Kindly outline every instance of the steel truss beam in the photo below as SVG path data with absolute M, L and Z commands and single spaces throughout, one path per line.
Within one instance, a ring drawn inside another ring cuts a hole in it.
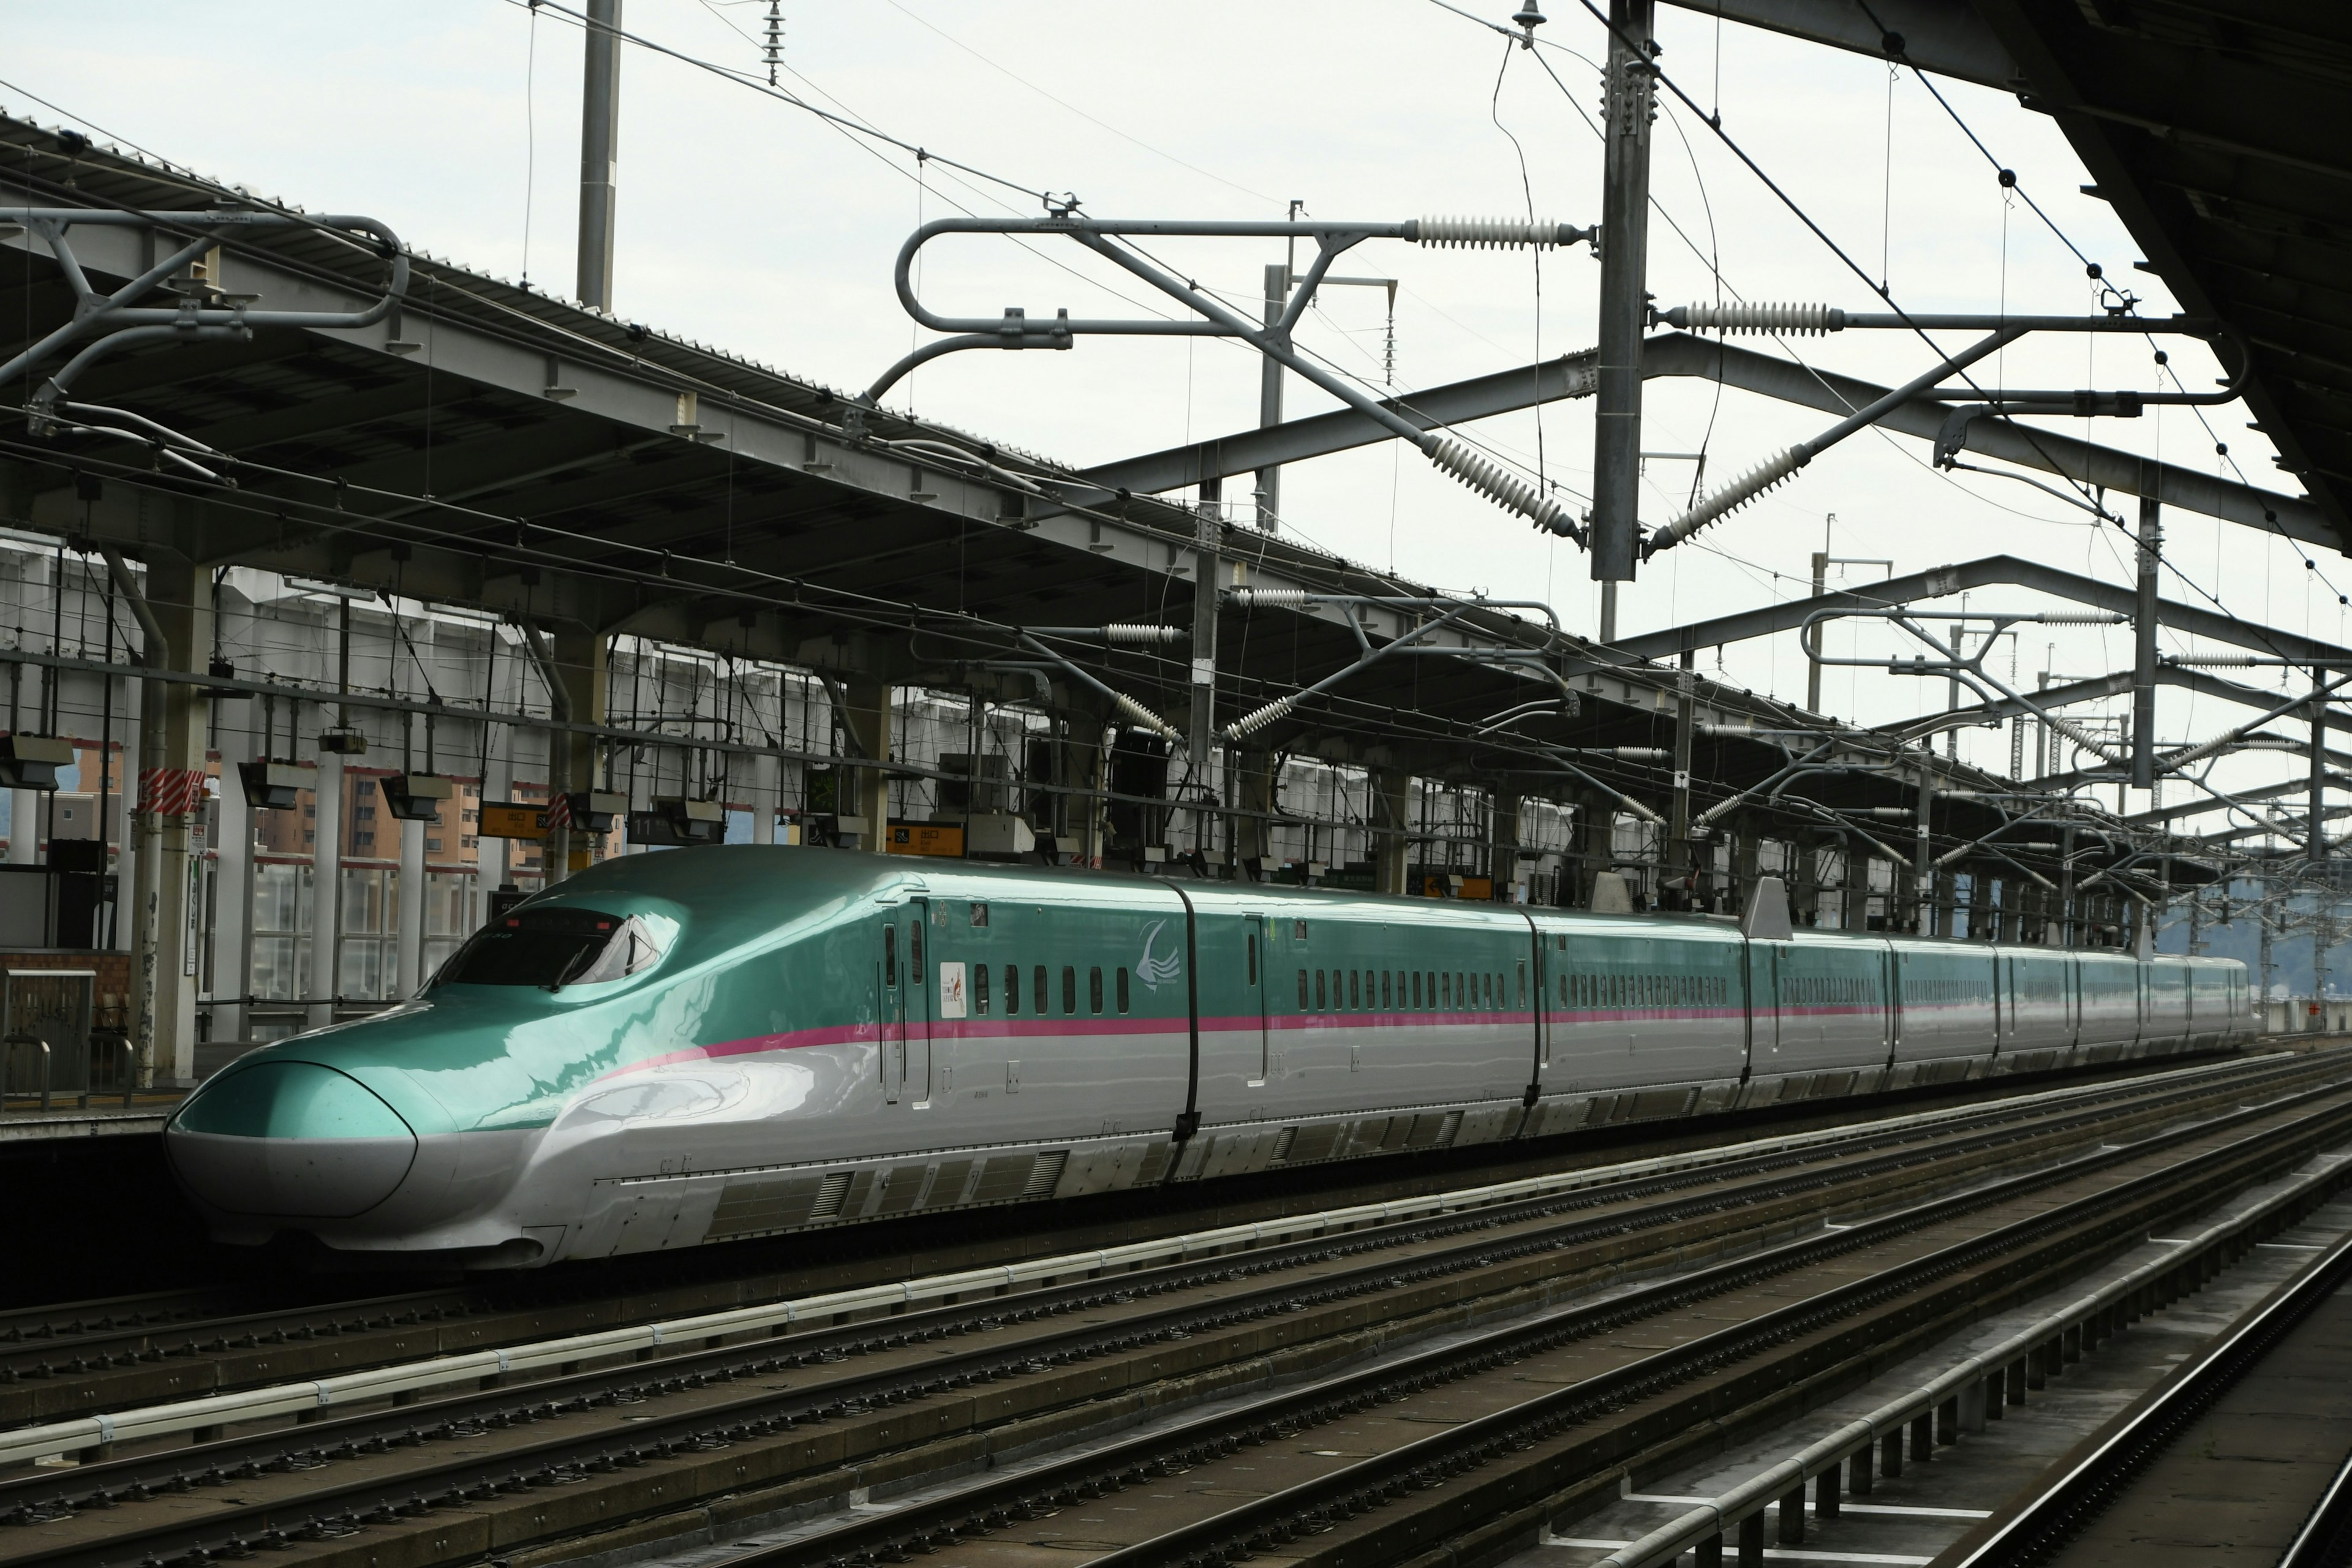
M 1969 420 L 1958 444 L 1960 449 L 2124 494 L 2151 494 L 2159 503 L 2335 549 L 2342 543 L 2318 507 L 2307 500 L 2247 486 L 2042 429 L 1990 417 Z M 1100 489 L 1066 495 L 1068 504 L 1097 504 L 1119 493 L 1157 494 L 1278 464 L 1295 463 L 1392 438 L 1392 429 L 1351 408 L 1097 466 L 1083 476 Z M 1669 331 L 1651 336 L 1643 346 L 1643 377 L 1694 377 L 1843 417 L 1885 397 L 1887 387 L 1688 334 Z M 1475 421 L 1553 401 L 1592 395 L 1598 384 L 1597 351 L 1587 351 L 1512 371 L 1465 380 L 1389 400 L 1383 407 L 1423 430 Z M 1943 401 L 1923 397 L 1898 405 L 1876 421 L 1878 426 L 1934 443 L 1946 433 L 1951 409 Z

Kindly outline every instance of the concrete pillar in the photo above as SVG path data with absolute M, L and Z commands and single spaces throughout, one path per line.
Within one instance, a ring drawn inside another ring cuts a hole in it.
M 1274 760 L 1271 753 L 1264 751 L 1244 751 L 1237 753 L 1235 770 L 1236 796 L 1235 843 L 1237 858 L 1253 861 L 1270 853 L 1271 832 L 1265 814 L 1271 810 Z M 1377 782 L 1374 790 L 1376 809 L 1381 795 Z M 1406 792 L 1406 809 L 1409 814 L 1410 791 Z
M 1742 813 L 1734 822 L 1731 842 L 1732 849 L 1730 872 L 1732 882 L 1730 903 L 1717 906 L 1718 912 L 1744 912 L 1750 894 L 1760 876 L 1761 838 L 1755 818 Z
M 1904 1452 L 1904 1431 L 1899 1428 L 1880 1436 L 1879 1442 L 1881 1473 L 1887 1478 L 1899 1478 L 1903 1472 Z
M 774 756 L 763 753 L 751 758 L 750 795 L 751 840 L 754 844 L 772 845 L 775 842 L 779 799 L 778 782 L 781 772 L 781 760 Z
M 1071 739 L 1072 783 L 1083 791 L 1098 792 L 1106 788 L 1110 732 L 1102 719 L 1090 717 L 1074 725 Z M 1072 797 L 1071 805 L 1073 836 L 1078 838 L 1077 863 L 1098 869 L 1103 864 L 1108 835 L 1107 805 L 1097 794 Z
M 11 805 L 10 831 L 6 860 L 11 865 L 30 865 L 37 862 L 42 808 L 43 792 L 22 789 L 10 791 Z
M 1610 868 L 1613 857 L 1614 817 L 1617 803 L 1614 797 L 1599 792 L 1582 792 L 1576 796 L 1573 837 L 1576 884 L 1570 900 L 1573 908 L 1589 908 L 1595 877 Z
M 255 728 L 258 699 L 241 697 L 223 700 L 214 710 L 217 720 L 235 714 L 243 722 L 224 721 L 215 732 L 214 745 L 220 754 L 221 773 L 215 842 L 215 893 L 212 915 L 211 1037 L 215 1042 L 247 1038 L 245 997 L 250 990 L 249 962 L 253 887 L 253 816 L 238 770 L 240 763 L 257 759 Z
M 1955 1416 L 1954 1437 L 1960 1432 L 1983 1433 L 1987 1418 L 1986 1384 L 1982 1379 L 1975 1379 L 1963 1385 L 1953 1404 Z
M 1815 1478 L 1815 1511 L 1818 1518 L 1824 1520 L 1836 1518 L 1841 1514 L 1840 1471 L 1838 1466 L 1832 1465 Z
M 582 625 L 559 624 L 549 641 L 555 679 L 562 683 L 564 698 L 562 716 L 576 723 L 603 724 L 607 721 L 610 637 Z M 595 786 L 599 742 L 595 735 L 551 731 L 549 782 L 552 793 L 587 790 Z M 546 880 L 551 886 L 572 874 L 572 835 L 566 826 L 551 831 L 546 859 Z
M 481 837 L 478 837 L 478 879 L 487 889 L 497 890 L 514 880 L 509 849 L 513 840 Z M 512 728 L 504 731 L 506 744 L 487 757 L 487 774 L 482 786 L 482 800 L 489 802 L 509 802 L 513 800 Z M 488 907 L 486 897 L 478 916 L 487 921 Z
M 1521 797 L 1508 783 L 1499 783 L 1491 789 L 1489 875 L 1494 886 L 1494 898 L 1506 902 L 1515 901 L 1514 885 L 1519 879 L 1517 850 L 1520 840 Z
M 185 786 L 190 774 L 202 775 L 208 751 L 210 706 L 199 688 L 159 683 L 163 689 L 142 705 L 153 730 L 142 737 L 137 773 L 127 759 L 124 796 L 141 809 L 135 842 L 140 846 L 131 925 L 152 935 L 152 949 L 132 965 L 132 1016 L 147 1029 L 138 1055 L 149 1081 L 174 1084 L 194 1083 L 201 861 L 194 811 L 151 809 L 198 801 Z M 211 576 L 183 557 L 158 551 L 147 565 L 142 590 L 163 634 L 164 648 L 149 652 L 173 670 L 191 671 L 199 650 L 208 651 L 212 642 Z
M 1373 767 L 1369 775 L 1375 891 L 1393 895 L 1404 893 L 1410 846 L 1411 775 L 1407 771 L 1392 767 Z
M 395 917 L 395 986 L 397 998 L 404 1000 L 414 995 L 423 983 L 422 952 L 426 905 L 426 866 L 425 842 L 428 823 L 412 820 L 399 822 L 398 876 Z M 415 724 L 415 715 L 400 715 L 401 722 Z
M 1780 1496 L 1777 1509 L 1778 1541 L 1783 1544 L 1801 1544 L 1805 1538 L 1805 1487 L 1801 1479 L 1796 1487 Z
M 1872 1446 L 1866 1445 L 1847 1460 L 1847 1489 L 1856 1496 L 1867 1496 L 1873 1491 L 1874 1451 Z
M 339 954 L 341 910 L 340 869 L 345 776 L 341 756 L 322 752 L 318 756 L 314 792 L 316 809 L 312 851 L 312 898 L 310 931 L 310 950 L 307 1026 L 319 1029 L 334 1022 L 333 1003 L 339 990 Z
M 1738 1562 L 1739 1568 L 1761 1568 L 1764 1552 L 1765 1521 L 1761 1510 L 1741 1520 L 1738 1524 Z
M 1910 1450 L 1909 1458 L 1916 1462 L 1925 1463 L 1932 1459 L 1935 1438 L 1936 1415 L 1931 1413 L 1915 1417 L 1909 1424 Z
M 887 762 L 893 741 L 892 689 L 889 682 L 877 677 L 853 674 L 845 678 L 841 715 L 851 747 L 858 758 Z M 888 824 L 888 773 L 877 767 L 857 767 L 847 770 L 848 798 L 841 813 L 859 822 L 856 847 L 878 852 L 886 842 Z

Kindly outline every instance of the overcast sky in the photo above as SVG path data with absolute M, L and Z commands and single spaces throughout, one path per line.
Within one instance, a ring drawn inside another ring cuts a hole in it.
M 1599 25 L 1571 1 L 1554 0 L 1539 59 L 1428 0 L 1112 7 L 1016 0 L 854 0 L 785 9 L 784 88 L 1022 187 L 1075 192 L 1097 216 L 1276 218 L 1295 198 L 1315 216 L 1394 219 L 1444 212 L 1599 219 Z M 207 174 L 301 205 L 377 215 L 422 251 L 569 296 L 572 288 L 582 34 L 565 16 L 515 0 L 414 0 L 396 7 L 282 0 L 79 0 L 9 8 L 0 23 L 0 107 L 51 122 L 65 116 Z M 633 47 L 624 60 L 616 307 L 623 315 L 841 387 L 860 387 L 923 337 L 891 292 L 896 249 L 924 217 L 1036 210 L 1030 197 L 867 142 L 696 66 Z M 1917 79 L 1885 66 L 1662 5 L 1663 66 L 1850 255 L 1910 310 L 2084 313 L 2095 303 L 2082 261 L 2015 195 Z M 1623 597 L 1622 629 L 1640 631 L 1802 593 L 1810 552 L 1891 559 L 1897 573 L 2004 552 L 2128 582 L 2128 542 L 2080 511 L 2014 480 L 1936 473 L 1920 441 L 1867 433 L 1827 452 L 1793 481 L 1657 561 Z M 1257 363 L 1232 343 L 1094 340 L 1066 354 L 962 354 L 924 370 L 891 401 L 996 439 L 1085 465 L 1255 424 Z M 1452 588 L 1551 600 L 1571 630 L 1591 631 L 1597 601 L 1582 553 L 1485 504 L 1394 443 L 1295 468 L 1285 477 L 1284 526 L 1319 546 Z M 1339 270 L 1398 279 L 1393 364 L 1402 391 L 1591 346 L 1598 265 L 1584 252 L 1476 254 L 1368 243 Z M 1727 294 L 1879 309 L 1868 288 L 1687 113 L 1670 106 L 1657 124 L 1650 288 L 1663 305 Z M 2168 516 L 2167 595 L 2333 639 L 2343 636 L 2352 563 L 2185 513 Z M 2080 250 L 2159 317 L 2174 308 L 2053 125 L 2000 92 L 1941 82 L 1950 106 Z M 926 253 L 922 294 L 952 313 L 1158 313 L 1162 301 L 1076 248 L 971 238 Z M 1706 455 L 1709 489 L 1830 423 L 1822 416 L 1688 381 L 1649 383 L 1643 449 Z M 2255 485 L 2294 490 L 2238 406 L 2059 425 L 2070 434 L 2227 475 L 2215 437 Z M 2147 339 L 2072 335 L 2029 340 L 1983 374 L 1984 384 L 2160 388 Z M 688 56 L 757 71 L 766 0 L 626 0 L 625 26 Z M 1590 400 L 1477 426 L 1478 437 L 1583 500 L 1592 462 Z M 1390 323 L 1383 289 L 1329 289 L 1304 344 L 1372 382 L 1381 379 Z M 2024 628 L 2017 636 L 2018 678 L 2094 676 L 2129 664 L 2129 630 Z M 1892 383 L 1932 363 L 1916 338 L 1852 332 L 1789 344 L 1811 363 Z M 1827 705 L 1872 722 L 1943 707 L 1945 683 L 1832 671 Z M 1238 240 L 1156 247 L 1207 287 L 1250 300 L 1278 248 Z M 1725 650 L 1728 679 L 1802 698 L 1803 659 L 1788 636 Z M 2165 691 L 2161 739 L 2203 738 L 2249 715 Z M 1689 494 L 1695 465 L 1677 457 L 1648 464 L 1643 523 L 1667 521 Z M 2199 390 L 2217 374 L 2201 345 L 2167 339 L 2177 372 Z M 2007 738 L 1972 731 L 1963 754 L 2005 770 Z M 2054 608 L 2000 589 L 1972 598 L 1977 610 Z M 1890 633 L 1846 634 L 1846 649 L 1893 649 Z M 2273 759 L 2231 764 L 2233 776 L 2283 776 Z M 1292 413 L 1330 406 L 1294 379 Z

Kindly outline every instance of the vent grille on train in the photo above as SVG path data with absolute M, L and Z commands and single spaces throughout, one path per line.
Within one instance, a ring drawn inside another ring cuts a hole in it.
M 853 1176 L 851 1172 L 836 1172 L 826 1174 L 809 1215 L 812 1220 L 836 1217 L 840 1213 Z
M 1050 1194 L 1058 1183 L 1069 1157 L 1067 1151 L 1053 1151 L 1038 1156 L 1021 1194 L 1024 1199 L 1040 1198 Z

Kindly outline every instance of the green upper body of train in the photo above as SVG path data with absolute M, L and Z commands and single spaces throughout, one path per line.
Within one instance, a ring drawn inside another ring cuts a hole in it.
M 1377 897 L 1262 884 L 1177 881 L 762 847 L 721 847 L 614 858 L 531 899 L 471 939 L 415 999 L 378 1016 L 278 1042 L 245 1056 L 194 1094 L 166 1129 L 172 1163 L 221 1240 L 256 1245 L 293 1230 L 344 1251 L 507 1267 L 666 1247 L 940 1208 L 1066 1195 L 1383 1152 L 1559 1133 L 1572 1128 L 2220 1047 L 2251 1031 L 2245 970 L 2237 963 L 1811 931 L 1753 942 L 1727 923 Z

